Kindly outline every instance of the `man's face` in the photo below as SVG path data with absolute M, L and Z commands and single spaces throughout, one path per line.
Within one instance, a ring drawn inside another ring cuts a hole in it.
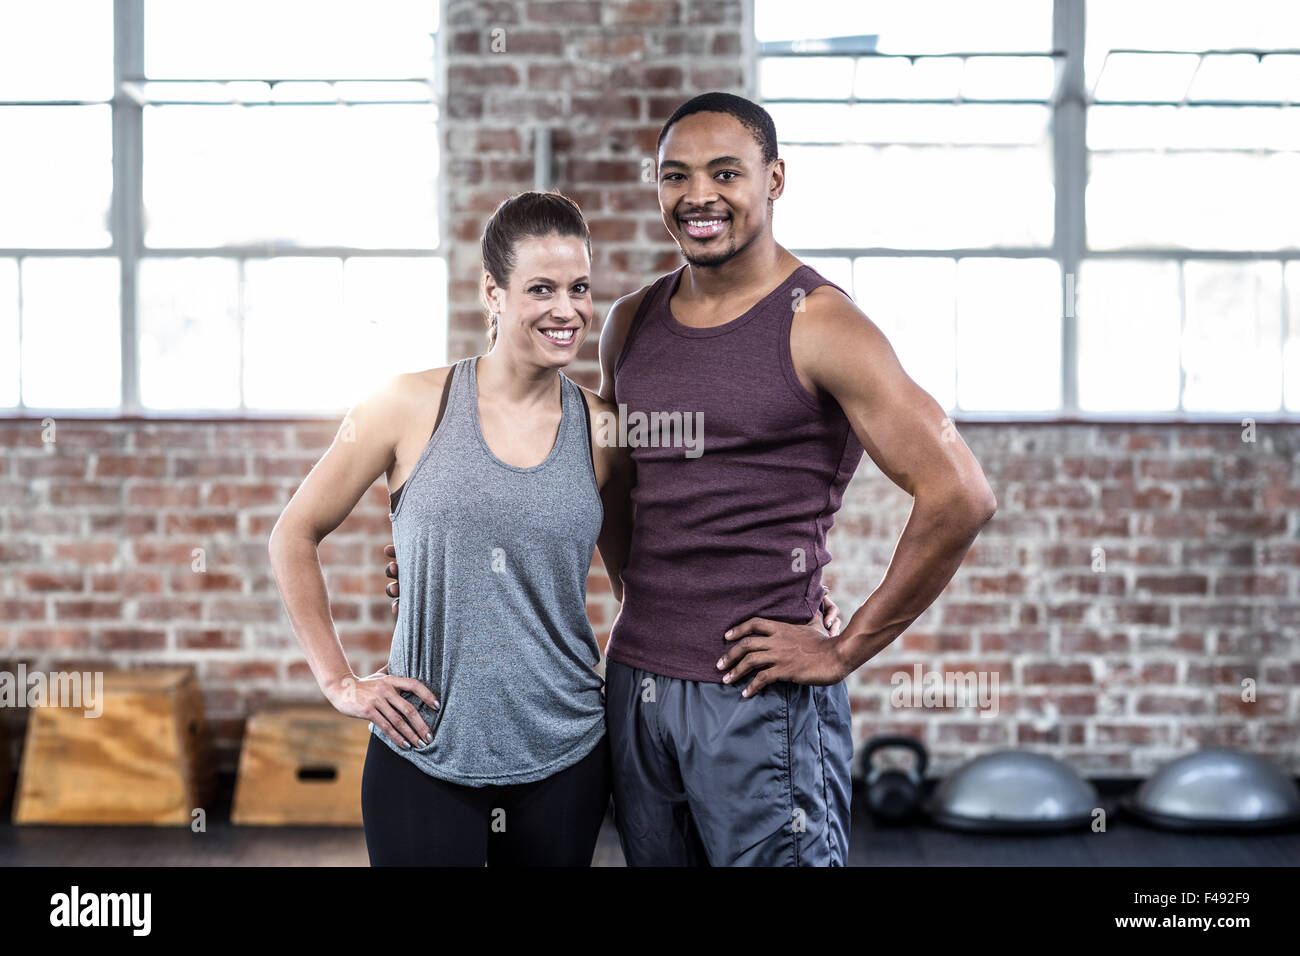
M 783 160 L 764 165 L 756 137 L 735 118 L 725 113 L 703 112 L 691 114 L 671 126 L 659 151 L 658 190 L 663 222 L 693 266 L 719 266 L 730 259 L 771 229 L 771 203 L 783 190 Z

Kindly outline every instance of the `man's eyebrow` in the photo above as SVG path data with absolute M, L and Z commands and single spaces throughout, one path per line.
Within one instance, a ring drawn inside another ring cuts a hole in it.
M 732 156 L 722 156 L 711 160 L 706 167 L 712 167 L 720 165 L 744 165 L 744 161 L 738 157 Z M 665 160 L 660 164 L 660 168 L 688 168 L 687 164 L 683 162 L 675 160 Z

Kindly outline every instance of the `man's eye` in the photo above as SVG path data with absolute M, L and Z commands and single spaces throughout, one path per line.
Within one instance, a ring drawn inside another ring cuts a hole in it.
M 588 284 L 584 283 L 579 283 L 575 288 L 575 290 L 580 290 L 578 294 L 584 294 L 589 288 Z
M 719 175 L 733 176 L 737 176 L 739 174 L 733 171 L 725 170 L 721 172 L 720 171 Z

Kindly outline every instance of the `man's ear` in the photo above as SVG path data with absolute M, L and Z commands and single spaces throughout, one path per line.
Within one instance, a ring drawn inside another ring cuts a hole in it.
M 783 194 L 785 182 L 785 174 L 784 159 L 779 157 L 773 161 L 770 177 L 769 192 L 768 197 L 770 201 L 774 200 Z

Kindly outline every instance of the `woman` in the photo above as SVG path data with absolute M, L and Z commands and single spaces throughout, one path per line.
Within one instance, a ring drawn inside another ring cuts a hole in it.
M 525 192 L 500 204 L 482 233 L 483 295 L 493 315 L 488 352 L 445 367 L 397 377 L 350 411 L 334 443 L 311 471 L 278 520 L 269 543 L 273 568 L 290 620 L 323 692 L 339 712 L 368 720 L 371 731 L 362 784 L 363 821 L 371 865 L 589 865 L 611 792 L 598 647 L 586 616 L 586 576 L 598 545 L 617 600 L 627 548 L 631 467 L 627 449 L 593 442 L 590 416 L 614 408 L 563 374 L 591 329 L 590 238 L 577 204 L 556 193 Z M 402 599 L 387 668 L 364 679 L 352 674 L 333 628 L 316 547 L 349 513 L 380 474 L 387 474 Z

